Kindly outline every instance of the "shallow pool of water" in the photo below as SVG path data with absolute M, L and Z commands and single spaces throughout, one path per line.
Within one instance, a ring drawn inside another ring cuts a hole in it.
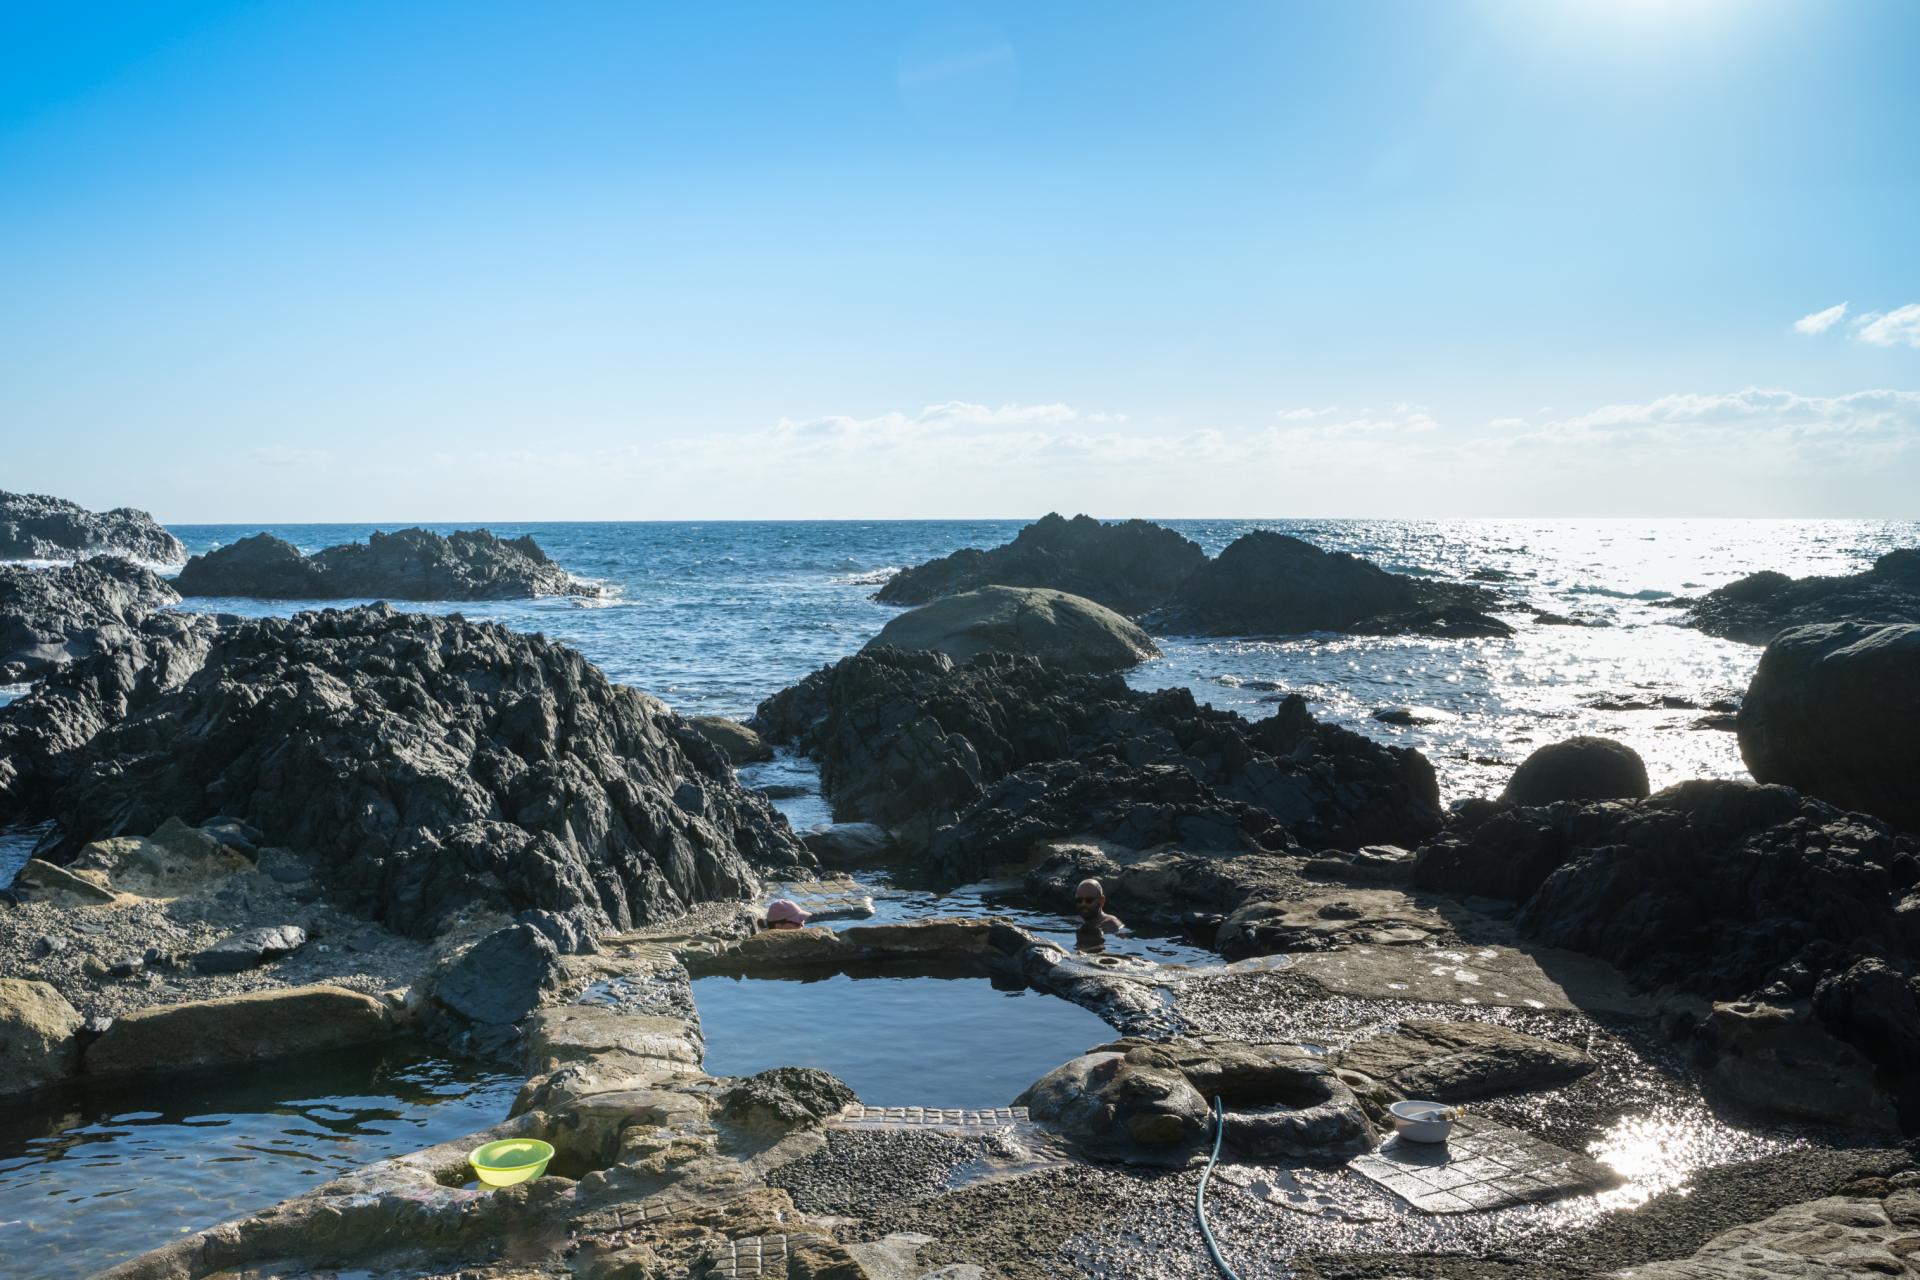
M 368 1162 L 434 1145 L 504 1120 L 522 1077 L 438 1056 L 422 1044 L 403 1043 L 329 1053 L 324 1064 L 280 1061 L 253 1068 L 72 1089 L 0 1109 L 0 1273 L 15 1280 L 63 1280 L 93 1272 L 190 1232 L 285 1199 Z
M 835 975 L 812 981 L 711 977 L 695 980 L 693 990 L 706 1042 L 706 1070 L 713 1075 L 748 1075 L 777 1066 L 815 1066 L 838 1076 L 870 1106 L 1003 1107 L 1050 1070 L 1094 1046 L 1117 1038 L 1118 1033 L 1094 1013 L 1056 997 L 1026 989 L 1000 990 L 987 979 Z

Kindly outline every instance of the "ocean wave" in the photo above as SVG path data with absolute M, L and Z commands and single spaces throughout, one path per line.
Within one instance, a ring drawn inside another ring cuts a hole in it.
M 1571 594 L 1592 595 L 1615 599 L 1645 601 L 1652 601 L 1672 598 L 1673 592 L 1651 588 L 1633 592 L 1623 591 L 1605 587 L 1588 585 L 1576 585 L 1567 589 Z
M 864 570 L 833 576 L 828 579 L 831 584 L 840 585 L 881 586 L 896 574 L 902 571 L 903 566 L 886 566 L 876 569 Z

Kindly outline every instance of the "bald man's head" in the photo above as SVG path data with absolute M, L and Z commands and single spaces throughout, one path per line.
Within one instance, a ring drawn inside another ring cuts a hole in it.
M 1103 911 L 1105 898 L 1103 887 L 1097 879 L 1088 878 L 1078 884 L 1075 891 L 1076 906 L 1083 916 L 1091 917 L 1099 914 Z

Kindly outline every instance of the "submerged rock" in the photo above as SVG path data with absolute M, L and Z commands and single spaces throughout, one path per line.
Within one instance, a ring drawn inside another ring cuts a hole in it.
M 506 541 L 483 529 L 460 531 L 445 537 L 416 527 L 392 533 L 373 532 L 366 543 L 339 544 L 306 557 L 290 543 L 262 532 L 191 559 L 173 582 L 181 595 L 313 600 L 368 599 L 421 600 L 499 600 L 554 595 L 599 595 L 601 588 L 575 579 L 553 563 L 529 535 Z
M 18 494 L 0 491 L 0 560 L 58 560 L 105 555 L 126 557 L 159 564 L 178 564 L 188 559 L 183 544 L 145 512 L 126 507 L 93 513 L 72 502 L 44 495 Z
M 771 740 L 791 743 L 820 762 L 823 788 L 838 816 L 880 824 L 942 874 L 968 878 L 994 863 L 1025 861 L 1036 841 L 1083 833 L 1140 848 L 1172 840 L 1200 849 L 1289 848 L 1297 841 L 1339 848 L 1381 842 L 1412 844 L 1441 825 L 1434 771 L 1423 756 L 1314 720 L 1299 697 L 1284 699 L 1268 719 L 1254 721 L 1198 704 L 1187 689 L 1136 692 L 1118 677 L 1070 674 L 1028 658 L 983 655 L 961 665 L 942 655 L 879 649 L 846 658 L 762 703 L 753 723 Z
M 49 1085 L 71 1075 L 78 1061 L 77 1034 L 85 1021 L 60 994 L 48 983 L 0 977 L 0 1097 Z
M 1644 761 L 1632 748 L 1611 739 L 1581 735 L 1542 747 L 1531 753 L 1515 771 L 1501 798 L 1506 803 L 1536 806 L 1571 800 L 1636 799 L 1649 795 L 1649 781 Z
M 967 549 L 896 573 L 874 597 L 887 604 L 919 604 L 990 585 L 1049 588 L 1089 599 L 1127 616 L 1134 616 L 1165 604 L 1181 581 L 1206 561 L 1200 546 L 1169 529 L 1140 519 L 1106 525 L 1083 514 L 1068 520 L 1054 512 L 1021 530 L 1012 542 L 990 550 Z
M 1045 588 L 989 586 L 935 601 L 892 619 L 866 647 L 936 651 L 963 662 L 979 654 L 991 652 L 1033 656 L 1067 670 L 1091 672 L 1120 671 L 1161 655 L 1160 650 L 1144 631 L 1114 611 L 1085 598 Z
M 92 655 L 123 641 L 152 612 L 178 600 L 176 592 L 150 570 L 123 559 L 104 557 L 46 569 L 0 563 L 0 683 L 15 683 L 38 677 L 55 668 Z
M 1787 628 L 1841 621 L 1920 624 L 1920 548 L 1904 548 L 1882 554 L 1871 568 L 1861 574 L 1794 579 L 1778 572 L 1766 571 L 1751 575 L 1686 603 L 1686 623 L 1711 635 L 1762 646 Z
M 402 932 L 428 933 L 469 905 L 501 910 L 586 908 L 601 924 L 623 927 L 676 915 L 697 901 L 747 897 L 756 886 L 750 862 L 792 870 L 808 860 L 789 830 L 763 799 L 741 790 L 719 751 L 662 703 L 607 678 L 572 649 L 495 625 L 367 607 L 248 621 L 217 633 L 190 681 L 143 697 L 140 706 L 59 762 L 63 783 L 42 801 L 60 822 L 56 853 L 70 858 L 93 839 L 159 827 L 166 818 L 240 818 L 270 843 L 319 856 L 335 892 Z M 17 704 L 0 711 L 0 742 L 8 720 L 34 712 Z
M 1766 648 L 1738 714 L 1737 725 L 1742 757 L 1757 781 L 1789 785 L 1845 808 L 1862 810 L 1909 830 L 1920 831 L 1920 625 L 1877 626 L 1859 623 L 1833 623 L 1781 631 Z
M 1149 620 L 1156 632 L 1213 635 L 1285 635 L 1322 631 L 1451 636 L 1496 636 L 1513 634 L 1505 624 L 1477 612 L 1498 599 L 1489 589 L 1471 585 L 1428 582 L 1388 572 L 1355 555 L 1327 551 L 1296 537 L 1259 529 L 1241 537 L 1182 581 L 1165 610 Z

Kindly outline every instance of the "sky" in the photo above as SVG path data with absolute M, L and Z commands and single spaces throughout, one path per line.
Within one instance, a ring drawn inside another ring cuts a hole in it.
M 1057 508 L 1113 516 L 1920 516 L 1920 5 L 1901 0 L 1349 0 L 1334 3 L 746 4 L 384 2 L 96 4 L 0 5 L 0 487 L 145 508 L 172 522 L 1023 517 Z

